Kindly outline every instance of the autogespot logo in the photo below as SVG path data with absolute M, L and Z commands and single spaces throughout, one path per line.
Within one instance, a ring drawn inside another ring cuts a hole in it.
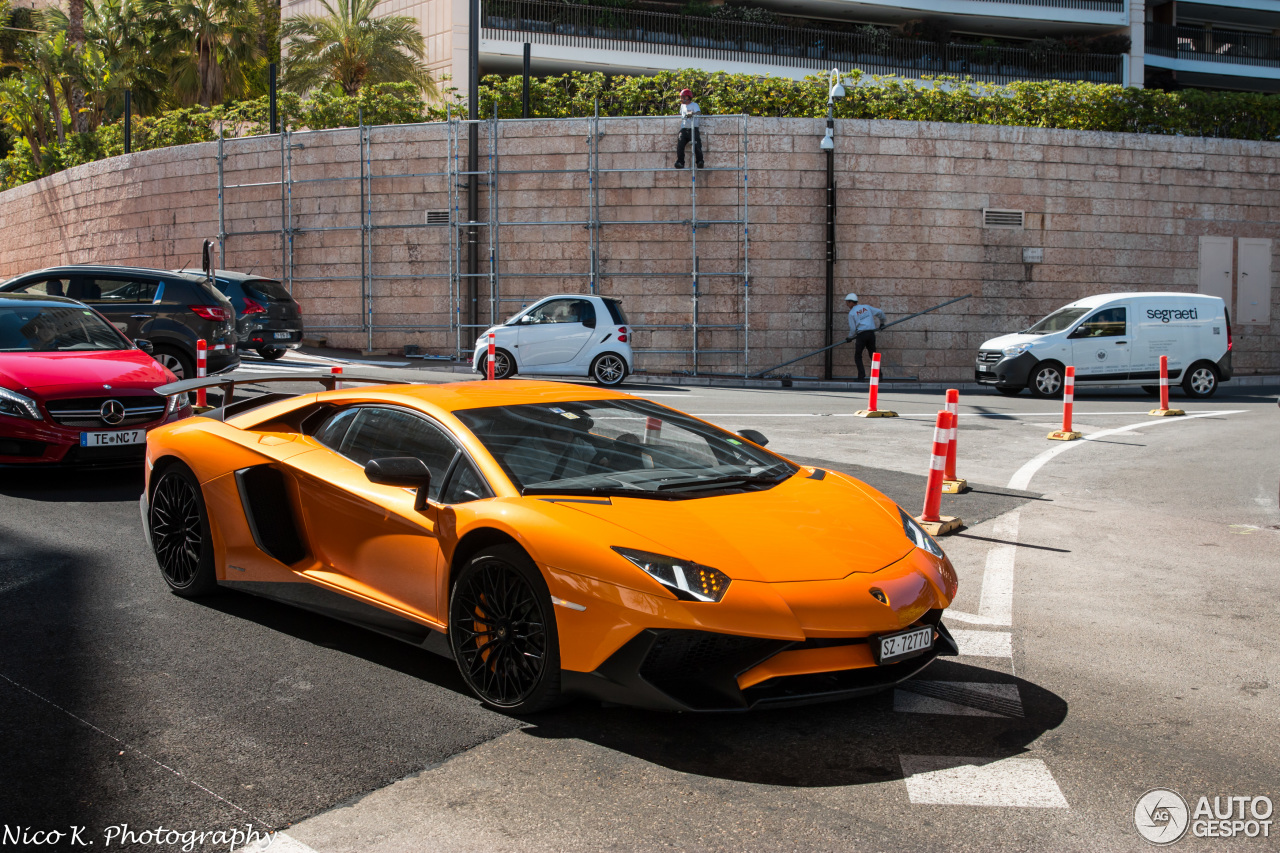
M 1187 830 L 1189 822 L 1188 806 L 1181 796 L 1175 792 L 1167 789 L 1157 788 L 1147 792 L 1137 802 L 1134 813 L 1134 822 L 1139 833 L 1148 841 L 1158 845 L 1170 844 L 1181 839 Z

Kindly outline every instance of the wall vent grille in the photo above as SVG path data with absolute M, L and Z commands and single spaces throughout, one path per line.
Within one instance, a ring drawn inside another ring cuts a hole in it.
M 991 209 L 983 208 L 983 227 L 998 228 L 1023 228 L 1025 223 L 1025 212 L 1017 210 Z
M 428 210 L 426 216 L 426 225 L 449 225 L 449 210 Z

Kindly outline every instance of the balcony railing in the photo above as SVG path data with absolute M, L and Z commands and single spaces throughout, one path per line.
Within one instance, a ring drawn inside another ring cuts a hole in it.
M 1163 24 L 1146 24 L 1146 51 L 1151 54 L 1180 59 L 1255 66 L 1280 67 L 1280 39 L 1269 35 Z
M 1125 3 L 1121 0 L 982 0 L 988 2 L 1019 6 L 1078 9 L 1083 10 L 1121 13 L 1125 12 Z
M 483 5 L 483 38 L 595 49 L 614 49 L 691 58 L 779 65 L 810 69 L 857 68 L 869 74 L 908 76 L 951 75 L 1004 84 L 1019 80 L 1079 80 L 1101 83 L 1122 83 L 1122 56 L 1068 53 L 962 44 L 937 44 L 889 37 L 887 33 L 846 33 L 652 12 L 576 5 L 538 0 L 494 0 Z

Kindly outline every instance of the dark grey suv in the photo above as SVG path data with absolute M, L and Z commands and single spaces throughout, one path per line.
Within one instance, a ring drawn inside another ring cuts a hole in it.
M 0 292 L 17 292 L 69 297 L 92 306 L 131 339 L 150 340 L 155 358 L 181 379 L 195 377 L 196 341 L 202 338 L 208 344 L 207 371 L 211 374 L 238 367 L 240 360 L 236 348 L 235 311 L 231 303 L 200 274 L 120 266 L 83 264 L 56 267 L 25 273 L 0 284 Z
M 300 348 L 304 330 L 300 306 L 280 281 L 249 273 L 220 270 L 214 270 L 214 286 L 230 300 L 237 314 L 237 330 L 238 346 L 243 350 L 254 350 L 265 360 L 274 361 L 283 356 L 287 350 Z

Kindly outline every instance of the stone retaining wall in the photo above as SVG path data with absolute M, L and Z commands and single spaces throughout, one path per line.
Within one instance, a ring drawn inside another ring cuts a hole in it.
M 1280 144 L 970 125 L 842 120 L 837 123 L 836 336 L 845 336 L 843 294 L 853 289 L 894 318 L 970 292 L 974 297 L 882 335 L 887 375 L 934 380 L 971 379 L 973 353 L 986 337 L 1019 329 L 1070 300 L 1101 291 L 1197 290 L 1201 235 L 1268 238 L 1280 248 Z M 672 171 L 674 126 L 668 118 L 601 121 L 598 186 L 588 179 L 588 120 L 508 122 L 499 129 L 497 160 L 501 174 L 497 184 L 499 317 L 548 292 L 584 292 L 589 285 L 592 192 L 599 193 L 599 292 L 623 297 L 643 352 L 638 366 L 651 371 L 691 371 L 692 280 L 691 173 Z M 365 349 L 364 313 L 371 315 L 377 351 L 418 343 L 426 352 L 449 353 L 459 337 L 467 348 L 475 333 L 452 331 L 448 227 L 427 224 L 427 212 L 449 210 L 449 133 L 443 125 L 372 128 L 367 153 L 369 229 L 362 232 L 360 130 L 305 132 L 291 135 L 293 288 L 309 323 L 336 345 Z M 749 119 L 721 118 L 706 122 L 707 171 L 697 173 L 699 372 L 751 373 L 821 346 L 823 339 L 825 156 L 817 147 L 824 123 L 810 119 Z M 90 164 L 0 194 L 0 277 L 54 264 L 93 261 L 168 267 L 198 266 L 200 241 L 218 233 L 216 142 L 140 153 Z M 226 142 L 225 195 L 227 266 L 283 278 L 281 140 L 263 137 Z M 1271 287 L 1271 324 L 1235 327 L 1236 366 L 1239 373 L 1280 373 L 1280 289 Z M 1024 229 L 983 228 L 982 208 L 1024 210 Z M 481 319 L 490 315 L 489 234 L 480 228 Z M 742 227 L 716 221 L 741 219 L 747 185 L 750 290 L 743 285 Z M 852 346 L 835 350 L 835 376 L 852 376 Z M 820 376 L 820 356 L 787 368 L 796 375 Z M 481 175 L 480 219 L 489 216 L 489 186 Z M 1043 248 L 1043 262 L 1023 263 L 1023 248 Z M 486 128 L 480 143 L 482 168 L 488 169 L 490 142 Z M 360 299 L 364 279 L 373 299 Z

